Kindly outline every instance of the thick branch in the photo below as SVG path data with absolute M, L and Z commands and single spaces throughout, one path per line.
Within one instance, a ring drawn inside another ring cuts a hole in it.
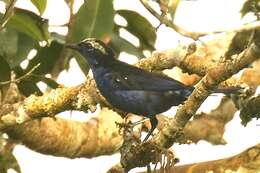
M 50 116 L 54 116 L 59 113 L 68 110 L 80 110 L 87 111 L 89 108 L 91 111 L 95 111 L 97 103 L 106 104 L 104 98 L 100 95 L 96 89 L 94 80 L 89 79 L 85 84 L 74 87 L 68 88 L 58 88 L 46 93 L 42 96 L 38 96 L 32 95 L 24 100 L 23 102 L 15 104 L 9 105 L 7 104 L 2 106 L 0 113 L 0 129 L 3 129 L 13 125 L 20 124 L 30 120 Z
M 204 56 L 204 57 L 194 54 L 188 55 L 188 48 L 180 45 L 175 49 L 171 49 L 156 53 L 154 53 L 152 57 L 144 59 L 141 59 L 137 64 L 137 66 L 151 71 L 156 70 L 154 71 L 159 71 L 172 68 L 176 66 L 180 67 L 181 69 L 190 74 L 197 74 L 201 76 L 205 75 L 208 69 L 215 66 L 216 62 L 208 57 Z
M 193 119 L 193 121 L 189 121 L 185 127 L 184 130 L 184 135 L 187 139 L 192 141 L 193 142 L 197 142 L 201 140 L 205 140 L 208 141 L 213 144 L 224 144 L 226 143 L 224 139 L 223 140 L 223 135 L 225 131 L 225 125 L 231 120 L 232 120 L 234 115 L 237 110 L 234 104 L 231 99 L 225 98 L 224 97 L 219 106 L 219 107 L 212 111 L 208 114 L 204 113 L 196 114 Z
M 98 116 L 89 120 L 86 122 L 78 122 L 70 120 L 66 120 L 61 118 L 43 118 L 40 120 L 33 120 L 20 125 L 15 126 L 7 128 L 5 132 L 13 139 L 22 141 L 22 143 L 33 150 L 44 154 L 48 154 L 56 156 L 69 157 L 69 158 L 84 157 L 88 158 L 97 156 L 102 155 L 113 154 L 118 150 L 122 143 L 122 136 L 117 132 L 119 131 L 115 123 L 115 121 L 119 122 L 122 121 L 121 117 L 116 113 L 106 108 L 104 108 Z

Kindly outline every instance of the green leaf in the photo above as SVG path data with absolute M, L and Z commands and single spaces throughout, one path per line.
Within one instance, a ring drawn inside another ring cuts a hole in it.
M 24 33 L 36 40 L 41 41 L 46 40 L 44 41 L 48 41 L 49 37 L 48 26 L 48 20 L 43 18 L 32 12 L 27 10 L 16 8 L 14 10 L 14 14 L 10 19 L 6 25 L 14 28 L 19 31 Z
M 41 81 L 43 82 L 50 87 L 55 89 L 56 88 L 60 85 L 54 80 L 50 78 L 40 75 L 37 75 L 33 74 L 31 75 L 25 80 L 30 81 L 31 81 L 35 83 L 37 83 Z
M 15 29 L 8 27 L 0 31 L 0 56 L 3 56 L 5 59 L 9 64 L 11 68 L 13 68 L 20 64 L 24 59 L 26 59 L 29 52 L 34 46 L 38 44 L 37 42 L 30 37 L 22 33 L 18 32 Z
M 62 35 L 56 32 L 52 32 L 50 33 L 51 37 L 51 41 L 52 40 L 56 41 L 61 44 L 65 44 L 66 42 L 66 36 L 64 35 Z
M 226 50 L 225 57 L 227 58 L 231 58 L 232 55 L 241 53 L 241 52 L 247 48 L 249 43 L 252 38 L 251 37 L 254 32 L 255 31 L 248 30 L 250 31 L 247 31 L 237 32 L 233 37 L 227 51 Z
M 11 69 L 9 65 L 5 59 L 1 56 L 0 57 L 0 82 L 6 82 L 11 80 Z M 9 89 L 10 83 L 4 85 L 0 85 L 1 96 L 1 100 L 3 100 L 5 97 L 7 90 Z
M 63 45 L 60 44 L 54 41 L 53 41 L 50 46 L 48 46 L 38 49 L 38 51 L 35 57 L 29 62 L 28 67 L 24 70 L 19 66 L 14 69 L 15 72 L 17 77 L 18 78 L 26 74 L 27 73 L 38 64 L 40 63 L 39 67 L 33 71 L 33 73 L 18 83 L 18 88 L 21 93 L 26 96 L 28 96 L 32 94 L 41 95 L 42 93 L 36 84 L 40 81 L 42 81 L 52 88 L 56 88 L 58 85 L 56 82 L 51 79 L 44 77 L 45 74 L 50 73 L 51 73 L 59 58 L 63 48 Z
M 137 47 L 136 47 L 128 41 L 121 37 L 117 34 L 112 34 L 111 37 L 110 45 L 117 54 L 118 56 L 119 54 L 120 53 L 124 51 L 130 54 L 132 54 L 136 56 L 141 58 L 142 57 L 144 56 L 141 49 Z
M 18 34 L 15 30 L 11 29 L 5 29 L 0 32 L 0 55 L 6 58 L 7 61 L 11 64 L 13 62 L 9 62 L 11 60 L 9 59 L 16 56 L 17 49 L 18 35 Z
M 133 11 L 125 10 L 118 10 L 117 13 L 121 16 L 127 21 L 127 25 L 125 28 L 126 30 L 134 35 L 139 38 L 140 42 L 140 47 L 143 49 L 154 50 L 154 46 L 156 39 L 156 30 L 149 21 L 138 13 Z
M 42 95 L 42 93 L 38 86 L 37 87 L 37 83 L 41 81 L 43 82 L 51 88 L 57 88 L 59 85 L 56 81 L 50 78 L 44 77 L 46 76 L 32 74 L 30 75 L 18 83 L 18 88 L 21 93 L 26 96 L 28 96 L 32 94 L 38 95 Z M 15 72 L 20 76 L 21 76 L 26 73 L 25 72 L 25 71 L 20 68 L 16 68 Z
M 84 74 L 86 76 L 88 76 L 89 72 L 89 66 L 86 60 L 81 54 L 76 51 L 73 51 L 73 58 L 74 56 L 81 70 Z
M 47 0 L 31 0 L 31 1 L 38 10 L 41 16 L 43 14 L 46 8 L 47 2 Z
M 63 45 L 55 41 L 53 41 L 50 46 L 47 46 L 38 50 L 38 52 L 34 58 L 30 61 L 28 67 L 26 68 L 26 72 L 27 72 L 40 63 L 40 66 L 32 73 L 37 74 L 44 75 L 52 72 L 53 69 L 56 63 L 60 56 L 60 54 L 63 48 Z
M 35 82 L 29 80 L 28 81 L 26 77 L 25 79 L 21 81 L 18 83 L 17 84 L 19 91 L 25 96 L 30 96 L 32 94 L 38 95 L 42 95 L 42 93 L 40 89 L 38 87 Z M 25 70 L 24 70 L 19 66 L 14 69 L 14 73 L 15 72 L 17 78 L 18 78 L 22 76 L 26 73 Z
M 244 17 L 246 14 L 251 12 L 256 14 L 260 12 L 260 1 L 258 0 L 246 0 L 243 5 L 242 9 L 240 10 L 241 16 L 242 17 Z
M 81 6 L 78 12 L 75 17 L 75 22 L 72 27 L 71 34 L 71 41 L 73 42 L 77 42 L 85 38 L 90 37 L 94 37 L 99 39 L 103 39 L 107 36 L 111 34 L 113 29 L 114 23 L 114 17 L 113 0 L 89 0 Z
M 36 84 L 37 83 L 31 82 L 33 81 L 24 80 L 22 82 L 21 80 L 18 84 L 18 88 L 21 93 L 25 96 L 27 97 L 31 95 L 32 94 L 38 95 L 42 95 L 42 92 L 41 91 Z
M 15 58 L 12 58 L 11 68 L 12 67 L 19 65 L 23 60 L 27 58 L 28 54 L 31 50 L 32 49 L 38 46 L 38 42 L 27 35 L 23 33 L 19 32 L 18 31 L 18 36 L 17 49 Z

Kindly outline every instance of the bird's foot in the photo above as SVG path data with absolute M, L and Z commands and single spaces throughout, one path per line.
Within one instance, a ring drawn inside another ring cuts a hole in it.
M 119 123 L 120 122 L 115 122 L 118 128 L 119 127 L 120 129 L 125 128 L 133 128 L 138 125 L 146 121 L 147 120 L 149 120 L 149 118 L 145 118 L 139 121 L 133 122 L 131 122 L 131 121 Z
M 131 122 L 115 122 L 117 127 L 119 128 L 119 134 L 122 134 L 126 131 L 133 131 L 133 127 L 134 127 Z
M 147 166 L 147 173 L 152 173 L 151 169 L 151 165 L 149 163 Z
M 125 123 L 127 122 L 115 122 L 116 125 L 120 130 L 124 128 L 131 128 L 132 127 L 131 124 L 133 123 L 129 122 Z
M 147 141 L 152 134 L 156 127 L 157 127 L 158 121 L 156 117 L 152 117 L 154 118 L 150 118 L 151 128 L 148 132 L 146 136 L 142 142 L 143 143 Z
M 140 133 L 136 133 L 134 130 L 134 127 L 131 122 L 125 123 L 120 123 L 116 122 L 116 124 L 119 129 L 119 135 L 120 133 L 123 137 L 124 141 L 124 145 L 126 145 L 128 143 L 131 145 L 135 144 L 140 143 L 140 136 L 138 134 Z
M 129 124 L 130 122 L 132 127 L 133 127 L 140 124 L 144 123 L 145 121 L 149 120 L 149 118 L 145 118 L 143 119 L 132 123 L 130 120 Z

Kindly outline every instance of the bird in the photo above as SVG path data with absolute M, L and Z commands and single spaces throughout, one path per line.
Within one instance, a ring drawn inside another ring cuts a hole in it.
M 87 61 L 92 72 L 97 87 L 100 92 L 109 103 L 116 108 L 128 113 L 131 113 L 145 117 L 150 119 L 151 127 L 143 141 L 147 141 L 155 129 L 158 123 L 156 116 L 158 114 L 166 111 L 173 106 L 177 106 L 183 103 L 189 96 L 193 92 L 194 88 L 193 86 L 188 86 L 176 80 L 165 75 L 151 72 L 144 70 L 117 59 L 114 51 L 103 42 L 95 38 L 88 38 L 76 44 L 67 44 L 66 47 L 78 51 Z M 222 90 L 219 92 L 228 93 L 231 91 L 229 90 Z

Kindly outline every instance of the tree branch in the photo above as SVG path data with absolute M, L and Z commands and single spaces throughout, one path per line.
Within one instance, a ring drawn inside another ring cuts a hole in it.
M 13 11 L 15 4 L 17 0 L 12 0 L 6 5 L 6 9 L 5 13 L 0 22 L 0 31 L 4 28 L 7 23 L 12 16 L 13 15 Z
M 256 21 L 251 23 L 245 24 L 242 26 L 241 27 L 230 30 L 224 30 L 209 32 L 196 32 L 188 31 L 173 23 L 173 21 L 168 18 L 167 19 L 167 15 L 161 15 L 159 14 L 149 5 L 148 0 L 140 0 L 140 1 L 147 10 L 155 17 L 160 21 L 160 23 L 164 24 L 169 27 L 173 29 L 180 34 L 186 37 L 192 38 L 194 40 L 198 40 L 199 38 L 200 37 L 213 34 L 217 34 L 225 32 L 239 32 L 251 30 L 256 29 L 260 29 L 260 21 Z
M 45 92 L 43 96 L 38 96 L 32 95 L 25 99 L 23 102 L 15 104 L 10 105 L 6 104 L 2 106 L 0 113 L 0 131 L 10 126 L 23 123 L 35 119 L 50 116 L 54 116 L 59 113 L 68 110 L 77 110 L 86 111 L 90 109 L 92 112 L 95 111 L 97 103 L 107 104 L 103 97 L 99 93 L 96 89 L 94 79 L 89 79 L 83 84 L 75 87 L 67 88 L 58 88 L 49 92 Z
M 196 114 L 193 119 L 193 120 L 188 122 L 183 131 L 184 133 L 184 138 L 190 140 L 195 143 L 201 140 L 205 140 L 213 144 L 217 145 L 222 144 L 226 144 L 225 139 L 224 141 L 223 137 L 225 130 L 225 125 L 231 120 L 232 120 L 234 115 L 237 110 L 234 104 L 230 98 L 224 97 L 221 102 L 219 106 L 214 110 L 213 110 L 209 113 L 204 113 Z
M 104 108 L 97 117 L 92 118 L 86 122 L 79 122 L 70 120 L 66 120 L 61 118 L 43 118 L 40 120 L 34 120 L 18 125 L 7 128 L 5 131 L 8 135 L 10 137 L 16 140 L 19 140 L 28 147 L 35 151 L 45 154 L 49 154 L 55 156 L 59 156 L 72 158 L 83 157 L 89 158 L 94 157 L 101 155 L 113 154 L 119 149 L 122 143 L 122 136 L 117 132 L 119 131 L 115 123 L 115 121 L 119 122 L 123 120 L 118 114 L 106 108 Z
M 198 38 L 202 36 L 207 35 L 206 33 L 192 32 L 185 30 L 172 22 L 172 21 L 165 16 L 163 16 L 159 14 L 149 5 L 148 0 L 140 0 L 140 1 L 147 10 L 155 17 L 160 21 L 160 23 L 164 24 L 169 27 L 170 27 L 180 34 L 187 37 L 192 38 L 194 40 L 198 40 Z

